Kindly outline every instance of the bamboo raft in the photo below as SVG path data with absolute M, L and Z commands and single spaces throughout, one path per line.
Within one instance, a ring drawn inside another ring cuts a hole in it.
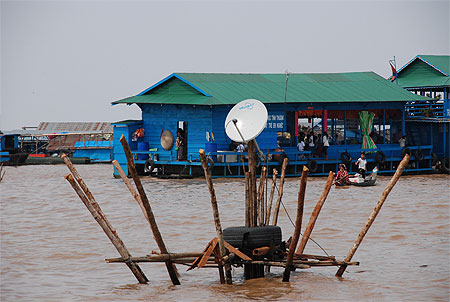
M 64 154 L 62 157 L 70 172 L 65 177 L 117 250 L 121 257 L 106 259 L 106 263 L 125 263 L 140 283 L 148 283 L 148 279 L 138 264 L 144 262 L 164 262 L 170 278 L 174 285 L 180 285 L 179 275 L 176 264 L 188 266 L 188 270 L 196 268 L 218 268 L 220 283 L 232 284 L 231 267 L 244 267 L 244 275 L 246 279 L 262 277 L 272 267 L 284 267 L 283 281 L 288 283 L 291 271 L 313 267 L 334 266 L 339 267 L 336 276 L 341 277 L 348 266 L 359 265 L 359 262 L 352 261 L 353 257 L 379 212 L 388 195 L 397 182 L 409 160 L 410 156 L 406 154 L 380 198 L 349 252 L 344 260 L 338 260 L 333 256 L 326 256 L 303 254 L 304 250 L 333 183 L 334 173 L 330 172 L 321 195 L 313 211 L 301 238 L 304 202 L 309 170 L 304 166 L 300 180 L 294 233 L 285 245 L 285 249 L 281 251 L 281 256 L 273 259 L 267 256 L 273 252 L 273 247 L 265 246 L 253 249 L 251 254 L 244 252 L 225 241 L 220 220 L 218 205 L 205 151 L 200 150 L 200 156 L 211 199 L 212 210 L 217 236 L 210 241 L 202 252 L 191 252 L 169 253 L 158 227 L 149 201 L 136 170 L 130 148 L 124 136 L 120 140 L 126 155 L 130 174 L 134 183 L 134 187 L 116 160 L 113 164 L 126 186 L 140 207 L 158 245 L 159 251 L 152 251 L 149 255 L 133 257 L 110 223 L 87 186 L 68 157 Z M 278 172 L 274 168 L 270 195 L 267 191 L 267 167 L 262 167 L 259 183 L 257 187 L 255 141 L 248 141 L 248 169 L 245 173 L 245 227 L 253 227 L 276 226 L 283 195 L 287 158 L 282 164 L 278 194 L 272 213 L 272 208 Z

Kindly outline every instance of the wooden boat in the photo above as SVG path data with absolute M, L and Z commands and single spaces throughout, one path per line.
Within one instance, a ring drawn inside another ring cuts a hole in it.
M 349 178 L 349 184 L 357 186 L 373 186 L 376 184 L 378 169 L 376 166 L 372 171 L 371 174 L 363 179 L 359 174 L 354 175 L 356 176 L 350 177 Z

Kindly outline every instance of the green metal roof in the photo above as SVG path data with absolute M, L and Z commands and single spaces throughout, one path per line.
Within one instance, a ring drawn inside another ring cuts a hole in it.
M 450 56 L 446 55 L 418 55 L 398 70 L 398 76 L 395 82 L 399 85 L 405 88 L 412 88 L 446 86 L 450 86 Z
M 214 105 L 235 104 L 244 99 L 254 98 L 266 103 L 283 103 L 285 98 L 286 74 L 236 74 L 214 73 L 174 73 L 135 96 L 113 102 L 113 104 L 125 103 L 150 104 L 177 104 L 200 105 Z M 387 80 L 373 72 L 355 72 L 351 73 L 289 74 L 286 99 L 287 103 L 306 102 L 374 102 L 397 101 L 411 101 L 426 100 L 426 97 L 415 95 L 403 89 L 398 85 Z

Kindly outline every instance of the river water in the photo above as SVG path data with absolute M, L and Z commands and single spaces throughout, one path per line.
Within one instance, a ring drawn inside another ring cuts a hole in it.
M 64 178 L 68 170 L 64 165 L 38 166 L 7 167 L 5 178 L 0 185 L 1 209 L 1 301 L 252 301 L 449 301 L 450 252 L 449 247 L 449 233 L 450 177 L 446 175 L 403 176 L 392 191 L 353 259 L 360 262 L 360 266 L 349 267 L 341 280 L 335 277 L 336 267 L 314 268 L 292 272 L 290 284 L 281 282 L 283 269 L 274 267 L 266 278 L 244 281 L 242 268 L 233 269 L 234 285 L 220 285 L 216 269 L 196 269 L 186 273 L 185 266 L 179 266 L 181 286 L 172 286 L 164 264 L 140 264 L 150 281 L 147 285 L 139 285 L 125 264 L 120 263 L 108 264 L 103 260 L 120 256 Z M 171 252 L 201 251 L 212 238 L 216 236 L 208 189 L 203 179 L 185 180 L 164 180 L 145 178 L 143 182 L 166 245 Z M 343 260 L 391 177 L 382 176 L 375 187 L 332 188 L 311 236 L 330 254 Z M 81 165 L 77 167 L 108 218 L 133 256 L 144 256 L 158 249 L 140 209 L 121 180 L 112 178 L 112 165 Z M 214 181 L 223 227 L 242 225 L 244 220 L 243 211 L 244 184 L 242 180 L 219 179 Z M 309 178 L 305 201 L 304 228 L 325 184 L 325 178 Z M 294 221 L 299 179 L 289 178 L 285 184 L 283 202 L 288 213 Z M 279 220 L 284 240 L 292 235 L 294 228 L 282 207 Z M 324 254 L 311 240 L 304 253 Z

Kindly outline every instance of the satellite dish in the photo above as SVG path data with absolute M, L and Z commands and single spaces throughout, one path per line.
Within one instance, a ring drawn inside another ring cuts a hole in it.
M 228 137 L 235 142 L 241 142 L 245 143 L 256 138 L 265 128 L 268 118 L 268 113 L 264 104 L 256 99 L 247 99 L 236 104 L 229 112 L 225 121 L 225 130 Z

